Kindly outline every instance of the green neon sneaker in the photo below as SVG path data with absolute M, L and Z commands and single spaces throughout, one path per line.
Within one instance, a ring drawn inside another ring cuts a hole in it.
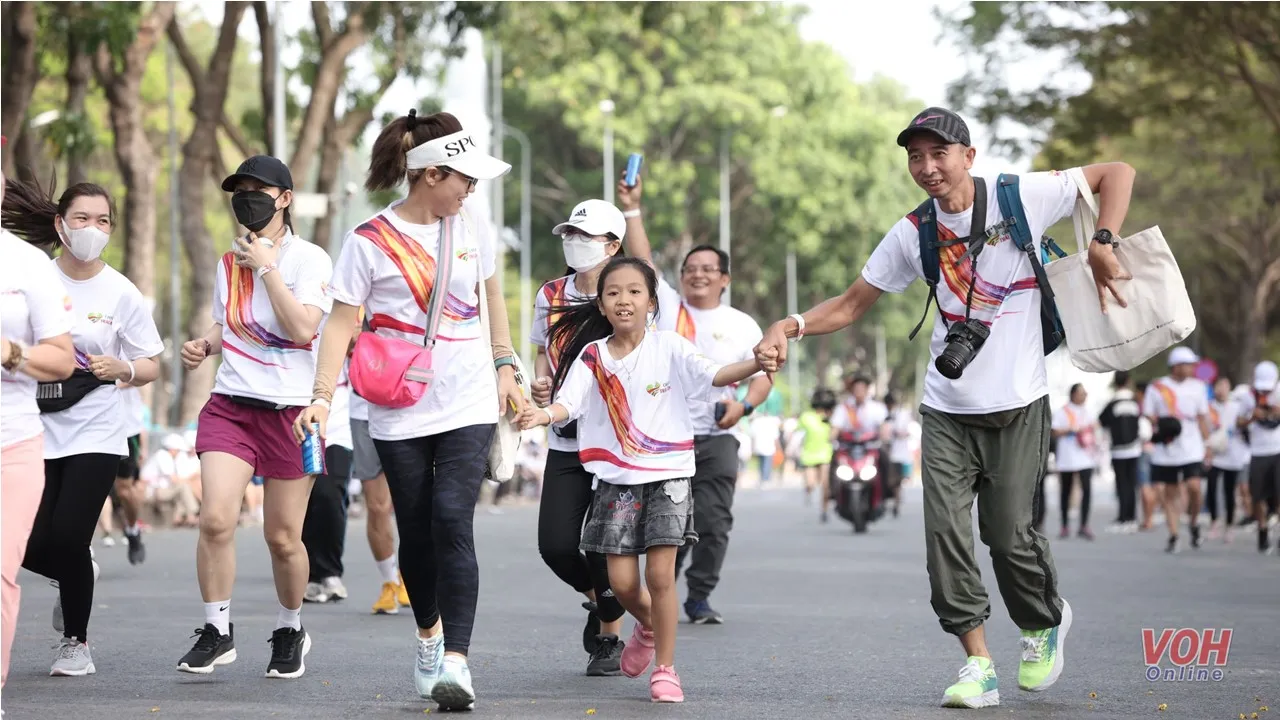
M 1072 622 L 1072 610 L 1064 598 L 1060 626 L 1045 630 L 1035 631 L 1022 631 L 1020 640 L 1022 653 L 1019 671 L 1019 686 L 1022 690 L 1036 692 L 1045 690 L 1056 682 L 1062 671 L 1064 660 L 1063 645 Z
M 966 664 L 960 669 L 958 682 L 947 688 L 944 692 L 943 707 L 956 708 L 978 708 L 999 706 L 998 679 L 990 658 L 970 656 Z

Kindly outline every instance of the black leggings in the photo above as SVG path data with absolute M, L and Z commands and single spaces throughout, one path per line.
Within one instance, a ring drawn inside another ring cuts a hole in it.
M 347 521 L 348 495 L 347 489 L 352 467 L 352 450 L 334 445 L 326 447 L 325 458 L 325 468 L 328 473 L 316 477 L 310 497 L 302 530 L 302 540 L 307 551 L 310 565 L 309 581 L 318 583 L 329 577 L 342 577 L 344 570 L 342 561 Z
M 1209 467 L 1207 475 L 1207 490 L 1205 502 L 1212 521 L 1216 522 L 1219 516 L 1218 511 L 1218 493 L 1219 479 L 1221 479 L 1223 498 L 1223 506 L 1225 513 L 1225 521 L 1228 527 L 1234 522 L 1236 501 L 1235 490 L 1239 475 L 1239 470 L 1226 470 L 1215 467 Z
M 1111 462 L 1115 477 L 1115 483 L 1119 506 L 1118 523 L 1136 522 L 1137 502 L 1137 484 L 1138 458 L 1113 458 Z
M 393 441 L 373 440 L 390 490 L 399 538 L 399 564 L 418 627 L 426 630 L 442 619 L 446 651 L 467 654 L 474 623 L 479 587 L 479 573 L 475 550 L 473 520 L 495 424 L 469 426 L 426 437 Z
M 549 450 L 545 467 L 538 522 L 538 548 L 543 561 L 558 577 L 578 592 L 595 591 L 598 609 L 597 614 L 602 622 L 614 622 L 626 612 L 610 591 L 607 562 L 604 555 L 597 553 L 583 553 L 579 548 L 583 526 L 594 495 L 592 488 L 593 476 L 583 468 L 576 453 Z
M 1079 477 L 1082 490 L 1081 500 L 1080 523 L 1081 528 L 1088 527 L 1091 496 L 1091 481 L 1093 469 L 1086 469 L 1082 471 L 1059 473 L 1061 521 L 1064 528 L 1068 526 L 1068 515 L 1070 499 L 1075 477 Z
M 45 485 L 22 565 L 29 571 L 58 582 L 64 618 L 64 636 L 85 642 L 93 603 L 94 580 L 90 547 L 101 511 L 114 483 L 121 456 L 98 453 L 92 453 L 45 460 Z

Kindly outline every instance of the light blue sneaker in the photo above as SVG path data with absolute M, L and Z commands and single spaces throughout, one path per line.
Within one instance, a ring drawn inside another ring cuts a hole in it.
M 443 666 L 433 690 L 431 696 L 439 705 L 442 710 L 473 710 L 475 703 L 475 696 L 468 664 L 464 658 L 451 655 L 443 658 Z
M 975 708 L 994 707 L 999 705 L 998 679 L 991 660 L 984 657 L 970 656 L 964 666 L 960 669 L 958 681 L 944 691 L 943 707 L 956 708 Z
M 444 660 L 444 644 L 442 634 L 428 639 L 417 636 L 418 647 L 415 666 L 414 679 L 417 692 L 424 699 L 432 698 L 433 691 L 439 679 Z
M 1060 625 L 1050 629 L 1035 631 L 1022 631 L 1020 641 L 1022 654 L 1019 672 L 1019 687 L 1023 690 L 1033 692 L 1043 691 L 1053 685 L 1061 675 L 1064 661 L 1064 643 L 1073 621 L 1073 613 L 1070 605 L 1063 599 Z

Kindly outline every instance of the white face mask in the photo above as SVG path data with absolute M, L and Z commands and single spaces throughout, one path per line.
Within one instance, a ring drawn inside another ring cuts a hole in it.
M 581 235 L 566 235 L 562 243 L 566 263 L 577 272 L 584 272 L 594 268 L 606 260 L 608 256 L 606 248 L 607 243 L 597 241 Z
M 109 235 L 96 227 L 88 226 L 82 228 L 72 229 L 68 227 L 64 218 L 63 222 L 64 232 L 64 242 L 74 256 L 83 262 L 90 262 L 99 258 L 104 250 L 109 240 Z

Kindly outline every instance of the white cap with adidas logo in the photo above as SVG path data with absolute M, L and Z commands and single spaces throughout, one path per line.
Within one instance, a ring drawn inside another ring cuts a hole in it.
M 556 225 L 552 231 L 554 235 L 563 236 L 569 229 L 575 229 L 592 236 L 612 235 L 619 240 L 624 238 L 626 227 L 626 220 L 620 209 L 606 201 L 598 199 L 589 199 L 578 204 L 572 212 L 568 221 Z

